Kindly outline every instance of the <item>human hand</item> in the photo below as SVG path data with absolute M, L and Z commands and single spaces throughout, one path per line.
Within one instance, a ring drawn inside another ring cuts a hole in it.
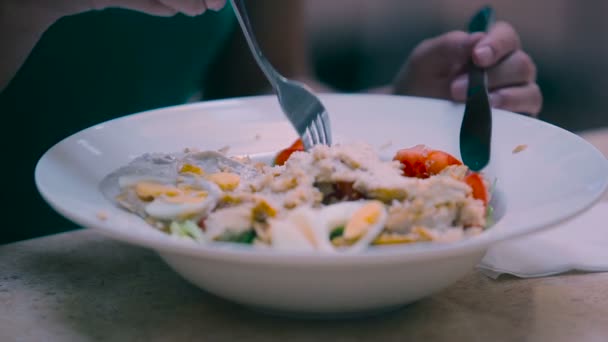
M 201 14 L 208 10 L 219 10 L 225 6 L 227 0 L 88 0 L 84 1 L 80 0 L 49 0 L 45 1 L 35 0 L 6 0 L 14 2 L 12 7 L 24 9 L 38 16 L 42 16 L 51 17 L 55 19 L 65 16 L 84 12 L 92 10 L 101 10 L 109 8 L 123 8 L 137 11 L 156 16 L 171 16 L 180 13 L 190 16 L 196 16 Z
M 397 76 L 393 89 L 395 93 L 409 95 L 442 98 L 461 102 L 465 101 L 468 83 L 467 73 L 471 58 L 475 65 L 486 69 L 487 73 L 491 105 L 496 108 L 500 108 L 516 112 L 537 115 L 542 107 L 542 95 L 536 81 L 536 66 L 528 54 L 522 50 L 519 37 L 510 24 L 503 22 L 497 22 L 488 33 L 468 33 L 460 31 L 453 31 L 422 42 L 415 48 L 408 61 Z
M 111 7 L 120 7 L 138 11 L 153 15 L 166 16 L 170 16 L 179 13 L 191 16 L 199 15 L 203 13 L 207 10 L 220 10 L 226 4 L 226 0 L 89 0 L 92 4 L 93 9 L 103 9 Z
M 226 0 L 0 0 L 0 61 L 0 94 L 4 90 L 22 65 L 45 31 L 58 20 L 63 17 L 93 10 L 100 10 L 112 7 L 116 7 L 134 10 L 152 15 L 163 16 L 170 16 L 180 13 L 191 16 L 199 15 L 208 9 L 213 10 L 219 10 L 226 4 Z

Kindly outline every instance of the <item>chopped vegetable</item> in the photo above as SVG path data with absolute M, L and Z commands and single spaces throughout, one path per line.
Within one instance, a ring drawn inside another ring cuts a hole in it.
M 494 209 L 491 205 L 487 205 L 486 210 L 486 224 L 485 226 L 486 228 L 491 226 L 495 223 L 494 220 Z
M 205 223 L 206 217 L 202 217 L 198 220 L 197 224 L 200 229 L 204 232 L 206 230 L 206 226 Z
M 393 160 L 398 160 L 403 166 L 403 174 L 409 177 L 426 178 L 439 173 L 448 166 L 453 165 L 460 165 L 463 163 L 451 155 L 445 152 L 437 150 L 433 150 L 424 145 L 417 145 L 413 147 L 399 150 L 394 157 Z
M 279 154 L 275 157 L 274 164 L 277 165 L 284 165 L 285 163 L 294 152 L 299 151 L 304 151 L 304 147 L 303 143 L 301 139 L 298 139 L 289 147 L 279 152 Z
M 253 243 L 253 242 L 256 237 L 256 233 L 254 230 L 250 230 L 235 236 L 234 240 L 232 240 L 232 241 L 240 243 L 249 244 Z
M 344 226 L 340 226 L 333 229 L 330 234 L 330 240 L 340 237 L 343 235 L 345 227 Z
M 237 233 L 230 233 L 228 232 L 222 236 L 218 237 L 218 241 L 223 241 L 240 243 L 247 244 L 252 244 L 256 237 L 256 233 L 255 230 L 248 230 L 243 232 Z
M 324 194 L 323 201 L 324 204 L 330 204 L 343 201 L 355 201 L 364 198 L 363 194 L 353 188 L 354 182 L 337 181 L 333 183 L 318 183 L 314 185 Z
M 487 206 L 489 202 L 489 193 L 481 175 L 478 173 L 471 173 L 465 177 L 464 181 L 472 188 L 473 192 L 472 194 L 474 198 L 480 200 Z
M 137 167 L 120 169 L 118 185 L 113 179 L 108 194 L 117 186 L 121 191 L 115 200 L 126 209 L 143 216 L 149 224 L 166 233 L 205 243 L 219 241 L 283 249 L 330 251 L 361 251 L 371 244 L 375 245 L 454 241 L 469 236 L 493 223 L 493 209 L 489 203 L 494 189 L 483 173 L 474 173 L 453 156 L 448 153 L 421 145 L 398 150 L 392 161 L 383 159 L 370 145 L 362 143 L 312 147 L 311 151 L 305 151 L 299 139 L 276 155 L 275 164 L 289 167 L 260 165 L 247 157 L 228 157 L 214 152 L 142 156 L 132 163 Z M 131 170 L 156 170 L 147 176 Z M 166 177 L 165 172 L 176 178 Z
M 176 221 L 171 222 L 170 227 L 169 226 L 171 235 L 183 237 L 188 237 L 193 239 L 197 241 L 204 241 L 204 235 L 202 232 L 200 227 L 194 222 L 190 220 L 180 222 Z

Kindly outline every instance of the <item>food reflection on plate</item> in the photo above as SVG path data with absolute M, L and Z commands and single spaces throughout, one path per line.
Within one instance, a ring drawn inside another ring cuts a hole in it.
M 106 197 L 121 207 L 140 216 L 153 227 L 173 236 L 189 239 L 202 243 L 227 242 L 250 244 L 260 248 L 327 253 L 354 253 L 362 251 L 372 245 L 388 245 L 424 242 L 452 242 L 480 233 L 490 225 L 491 215 L 489 182 L 483 174 L 473 172 L 450 154 L 421 145 L 399 150 L 391 161 L 382 160 L 370 145 L 363 143 L 340 144 L 332 146 L 316 146 L 310 151 L 303 151 L 301 141 L 278 153 L 272 166 L 245 157 L 230 156 L 216 151 L 200 151 L 188 149 L 178 153 L 150 153 L 142 155 L 103 179 L 99 187 Z

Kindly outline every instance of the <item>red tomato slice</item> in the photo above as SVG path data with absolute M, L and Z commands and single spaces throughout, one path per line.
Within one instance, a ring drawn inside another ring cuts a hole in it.
M 472 194 L 474 198 L 483 201 L 484 205 L 488 205 L 490 195 L 481 175 L 477 173 L 471 173 L 465 177 L 464 182 L 470 186 L 473 190 Z
M 430 174 L 432 175 L 440 173 L 442 170 L 451 165 L 460 165 L 463 163 L 451 155 L 447 153 L 442 151 L 434 150 L 429 153 L 428 158 L 427 167 Z
M 428 155 L 429 150 L 426 146 L 422 145 L 416 145 L 416 146 L 409 148 L 399 150 L 394 157 L 393 160 L 398 160 L 403 166 L 403 175 L 410 177 L 426 178 L 429 176 L 428 171 L 426 167 L 426 162 Z
M 393 159 L 399 161 L 404 165 L 403 174 L 408 177 L 427 178 L 440 172 L 449 165 L 461 165 L 462 163 L 457 159 L 451 155 L 445 152 L 437 150 L 433 150 L 424 145 L 417 145 L 413 147 L 399 150 Z
M 284 163 L 288 160 L 292 153 L 296 152 L 297 151 L 304 151 L 304 147 L 303 143 L 300 138 L 291 145 L 288 148 L 281 150 L 275 158 L 274 163 L 276 165 L 284 165 Z

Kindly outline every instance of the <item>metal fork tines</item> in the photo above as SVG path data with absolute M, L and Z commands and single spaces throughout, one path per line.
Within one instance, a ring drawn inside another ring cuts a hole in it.
M 312 123 L 304 129 L 304 133 L 300 135 L 305 149 L 308 150 L 313 146 L 317 144 L 331 145 L 332 138 L 331 137 L 331 133 L 329 130 L 329 120 L 327 112 L 324 112 L 317 116 L 316 116 Z
M 313 146 L 319 144 L 332 145 L 332 140 L 329 116 L 324 106 L 318 98 L 307 86 L 302 83 L 291 80 L 284 77 L 272 66 L 262 53 L 260 48 L 253 34 L 252 28 L 248 18 L 244 0 L 231 0 L 236 16 L 253 55 L 257 63 L 276 92 L 282 110 L 289 120 L 301 138 L 305 149 L 308 150 Z
M 305 149 L 309 150 L 313 145 L 320 144 L 331 145 L 332 141 L 330 126 L 329 116 L 326 110 L 322 104 L 317 98 L 304 84 L 286 79 L 280 76 L 280 82 L 277 83 L 276 89 L 280 104 L 284 112 L 302 139 Z

